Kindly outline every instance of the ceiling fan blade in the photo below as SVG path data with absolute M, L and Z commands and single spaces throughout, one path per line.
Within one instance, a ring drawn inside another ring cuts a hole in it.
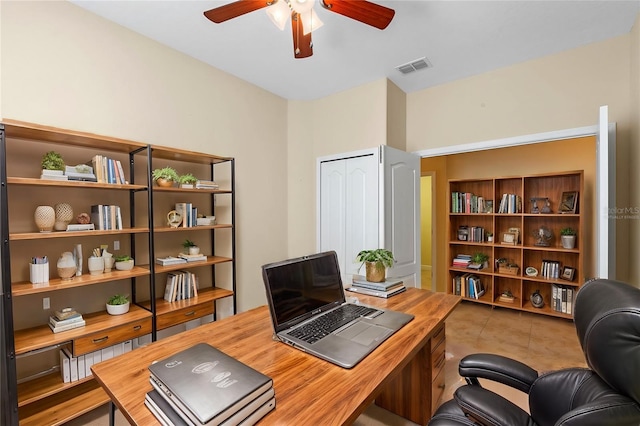
M 299 14 L 292 12 L 291 18 L 294 49 L 294 57 L 297 59 L 309 57 L 313 55 L 311 32 L 306 35 L 304 34 L 301 20 Z
M 204 12 L 204 16 L 215 23 L 219 23 L 268 6 L 273 2 L 265 0 L 239 0 L 234 2 L 233 2 Z
M 321 5 L 326 9 L 369 25 L 380 29 L 384 29 L 389 25 L 395 14 L 395 10 L 379 5 L 375 4 L 365 0 L 320 0 Z

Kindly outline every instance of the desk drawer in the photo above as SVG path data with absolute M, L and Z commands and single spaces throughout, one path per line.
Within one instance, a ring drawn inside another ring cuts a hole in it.
M 162 329 L 179 324 L 214 313 L 214 303 L 210 301 L 206 303 L 186 307 L 160 315 L 156 318 L 157 324 L 157 329 Z
M 123 325 L 88 335 L 75 339 L 73 344 L 75 356 L 84 354 L 108 347 L 120 342 L 136 338 L 151 333 L 152 329 L 152 321 L 150 317 Z
M 439 405 L 440 405 L 441 399 L 445 389 L 445 372 L 442 368 L 435 377 L 432 383 L 432 389 L 431 393 L 432 397 L 431 402 L 431 413 L 433 414 Z
M 431 354 L 431 364 L 432 378 L 434 378 L 444 369 L 445 361 L 445 353 L 446 345 L 443 341 Z
M 432 352 L 440 345 L 444 343 L 445 339 L 445 324 L 443 323 L 441 327 L 436 331 L 431 339 L 431 350 Z

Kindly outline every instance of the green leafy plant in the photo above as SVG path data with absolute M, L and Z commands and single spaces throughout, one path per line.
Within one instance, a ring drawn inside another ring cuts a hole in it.
M 186 240 L 182 243 L 182 245 L 184 248 L 197 247 L 197 244 L 192 241 L 188 239 L 184 239 Z
M 126 261 L 133 260 L 129 255 L 120 255 L 118 256 L 114 256 L 115 263 L 116 262 L 122 262 Z
M 179 176 L 178 181 L 181 184 L 194 184 L 196 183 L 198 179 L 192 174 L 188 173 L 183 175 Z
M 115 294 L 108 299 L 107 304 L 112 305 L 123 305 L 129 303 L 129 300 L 127 295 L 125 295 Z
M 43 155 L 42 159 L 41 164 L 42 169 L 51 170 L 56 170 L 65 171 L 65 164 L 62 157 L 59 153 L 53 151 L 49 151 Z
M 576 235 L 577 233 L 578 232 L 574 229 L 570 227 L 566 227 L 561 229 L 560 234 L 563 235 L 567 236 Z
M 383 264 L 387 268 L 392 267 L 395 260 L 391 251 L 384 249 L 376 249 L 372 250 L 363 250 L 358 253 L 356 260 L 362 263 L 360 267 L 366 262 L 378 262 Z
M 179 180 L 178 174 L 174 168 L 168 166 L 166 167 L 152 170 L 152 177 L 154 181 L 160 179 L 170 180 L 176 182 Z
M 488 261 L 489 257 L 487 254 L 481 252 L 477 252 L 473 254 L 471 259 L 473 263 L 482 264 L 487 261 Z

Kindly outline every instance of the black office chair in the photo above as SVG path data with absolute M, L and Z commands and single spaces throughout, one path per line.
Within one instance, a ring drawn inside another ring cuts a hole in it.
M 574 320 L 579 340 L 590 368 L 570 368 L 542 374 L 519 362 L 499 355 L 483 354 L 473 354 L 461 359 L 458 370 L 468 384 L 457 389 L 452 400 L 445 403 L 436 411 L 428 426 L 486 425 L 525 426 L 627 426 L 640 426 L 640 289 L 618 281 L 599 279 L 586 283 L 577 294 L 575 303 Z M 530 414 L 504 398 L 480 386 L 478 378 L 491 380 L 505 384 L 528 394 Z

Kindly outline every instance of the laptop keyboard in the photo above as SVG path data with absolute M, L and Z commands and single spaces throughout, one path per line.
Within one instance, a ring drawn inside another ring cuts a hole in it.
M 331 311 L 288 333 L 289 335 L 305 341 L 309 343 L 314 343 L 321 339 L 327 335 L 357 318 L 370 315 L 378 311 L 375 309 L 363 306 L 350 304 L 345 304 Z

